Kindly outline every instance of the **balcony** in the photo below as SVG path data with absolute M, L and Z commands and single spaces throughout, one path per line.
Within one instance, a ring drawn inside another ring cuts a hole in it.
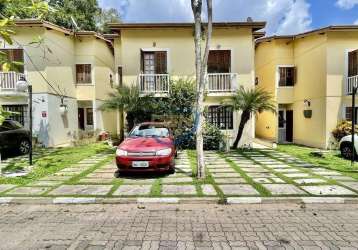
M 170 80 L 169 74 L 140 74 L 139 77 L 139 90 L 141 95 L 153 95 L 156 97 L 166 96 L 169 94 Z
M 209 95 L 221 95 L 230 94 L 236 91 L 237 89 L 237 74 L 235 73 L 209 73 L 208 76 L 208 91 Z
M 358 86 L 358 75 L 355 76 L 347 77 L 346 84 L 346 94 L 348 95 L 352 94 L 352 91 L 354 86 Z
M 12 72 L 0 72 L 0 95 L 11 96 L 24 95 L 24 93 L 22 92 L 18 92 L 16 86 L 17 81 L 21 78 L 26 76 L 22 73 Z

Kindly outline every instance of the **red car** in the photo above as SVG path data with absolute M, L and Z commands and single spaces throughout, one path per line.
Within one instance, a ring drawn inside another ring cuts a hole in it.
M 175 160 L 176 150 L 173 136 L 170 129 L 163 123 L 146 122 L 138 125 L 133 128 L 129 135 L 118 147 L 116 153 L 116 161 L 118 169 L 118 173 L 157 172 L 175 173 Z

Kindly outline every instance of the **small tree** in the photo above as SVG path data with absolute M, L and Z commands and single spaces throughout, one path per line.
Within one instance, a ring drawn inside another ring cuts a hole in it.
M 11 114 L 10 112 L 6 111 L 1 107 L 3 106 L 0 106 L 0 126 L 4 121 L 4 120 L 10 116 Z
M 205 34 L 203 34 L 202 29 L 202 0 L 191 0 L 191 5 L 194 18 L 195 26 L 195 33 L 194 37 L 195 49 L 195 56 L 196 76 L 197 90 L 196 109 L 194 123 L 194 130 L 196 133 L 196 140 L 197 162 L 197 177 L 201 179 L 205 178 L 205 163 L 204 159 L 203 138 L 204 112 L 204 94 L 206 86 L 207 74 L 207 65 L 212 32 L 212 0 L 206 0 L 207 5 L 208 21 L 207 29 Z M 206 35 L 206 44 L 205 49 L 203 57 L 201 48 L 202 44 L 202 38 Z
M 265 111 L 270 111 L 276 114 L 276 106 L 273 99 L 272 95 L 268 92 L 260 88 L 248 89 L 241 87 L 232 98 L 232 102 L 234 110 L 241 111 L 241 119 L 240 121 L 237 135 L 232 147 L 232 148 L 236 149 L 237 148 L 243 133 L 245 126 L 252 116 Z

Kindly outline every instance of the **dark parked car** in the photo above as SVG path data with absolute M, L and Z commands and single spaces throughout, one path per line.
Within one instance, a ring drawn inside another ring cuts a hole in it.
M 19 122 L 11 120 L 5 120 L 0 127 L 0 150 L 2 153 L 5 152 L 13 153 L 15 151 L 22 154 L 26 154 L 29 152 L 30 148 L 30 134 L 29 130 L 25 129 Z

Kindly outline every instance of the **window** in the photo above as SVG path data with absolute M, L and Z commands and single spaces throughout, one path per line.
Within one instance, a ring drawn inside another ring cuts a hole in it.
M 142 51 L 141 62 L 142 72 L 145 74 L 167 74 L 167 52 L 165 51 Z
M 90 84 L 92 83 L 91 70 L 91 64 L 77 64 L 76 67 L 76 83 L 81 84 Z
M 6 55 L 7 59 L 7 61 L 12 62 L 18 62 L 23 63 L 24 61 L 23 49 L 1 49 L 0 51 Z M 24 65 L 22 64 L 20 65 L 13 65 L 11 66 L 15 69 L 11 69 L 21 73 L 24 73 Z M 2 64 L 0 70 L 1 72 L 2 70 Z
M 229 50 L 210 50 L 208 60 L 208 73 L 230 73 L 231 63 L 231 51 Z
M 296 71 L 295 67 L 279 67 L 279 86 L 281 87 L 290 86 L 294 86 L 296 78 L 295 76 L 296 72 Z
M 358 75 L 358 50 L 354 50 L 356 51 L 349 52 L 348 56 L 349 60 L 348 65 L 348 77 L 350 77 Z
M 221 129 L 233 129 L 233 108 L 230 106 L 209 106 L 208 110 L 207 119 L 208 122 Z
M 86 124 L 89 125 L 93 125 L 93 108 L 87 108 L 86 111 Z
M 28 116 L 28 112 L 27 114 L 28 109 L 27 105 L 2 105 L 2 106 L 5 111 L 14 112 L 10 115 L 9 119 L 19 122 L 20 124 L 24 126 L 27 122 Z
M 346 107 L 345 112 L 345 117 L 347 121 L 352 121 L 352 107 Z M 357 121 L 358 121 L 357 117 L 358 113 L 358 107 L 356 107 L 355 110 L 355 124 L 358 124 Z
M 118 67 L 118 84 L 121 88 L 123 85 L 123 76 L 122 67 Z

